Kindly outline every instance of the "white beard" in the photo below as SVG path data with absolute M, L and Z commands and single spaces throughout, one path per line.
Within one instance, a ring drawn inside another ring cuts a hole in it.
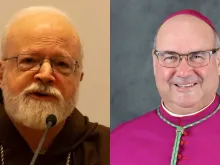
M 54 114 L 57 118 L 57 124 L 65 120 L 72 112 L 78 100 L 79 92 L 79 86 L 75 94 L 70 101 L 65 101 L 59 90 L 50 86 L 45 86 L 41 84 L 37 83 L 32 84 L 21 92 L 21 93 L 16 96 L 13 96 L 3 78 L 2 87 L 3 96 L 4 100 L 4 104 L 6 112 L 11 119 L 15 122 L 23 125 L 29 128 L 36 129 L 41 129 L 41 130 L 46 128 L 46 121 L 45 123 L 46 117 L 50 114 Z M 58 101 L 57 102 L 53 101 L 35 100 L 26 94 L 32 91 L 43 91 L 53 95 L 57 97 Z

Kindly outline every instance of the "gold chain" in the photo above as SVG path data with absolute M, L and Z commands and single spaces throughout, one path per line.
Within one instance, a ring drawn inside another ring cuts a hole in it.
M 3 145 L 0 145 L 0 149 L 1 159 L 1 165 L 5 165 L 4 156 L 4 150 Z M 72 152 L 69 152 L 67 157 L 66 164 L 66 165 L 70 165 L 71 153 Z

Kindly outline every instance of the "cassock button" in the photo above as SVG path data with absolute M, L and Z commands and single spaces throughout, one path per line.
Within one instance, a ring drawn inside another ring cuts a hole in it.
M 184 157 L 180 154 L 178 154 L 177 158 L 178 156 L 178 159 L 182 159 L 180 158 Z
M 182 146 L 184 145 L 184 141 L 182 139 L 180 142 L 181 147 Z
M 184 136 L 188 136 L 188 132 L 184 130 L 183 134 Z

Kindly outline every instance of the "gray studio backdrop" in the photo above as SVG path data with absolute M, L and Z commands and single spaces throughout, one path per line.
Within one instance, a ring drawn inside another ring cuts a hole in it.
M 189 8 L 198 10 L 210 18 L 213 21 L 219 33 L 220 29 L 220 0 L 144 0 L 111 0 L 110 27 L 111 37 L 110 46 L 111 58 L 110 60 L 111 64 L 110 68 L 111 74 L 110 80 L 111 88 L 111 121 L 110 119 L 111 126 L 111 130 L 115 128 L 117 125 L 141 115 L 157 107 L 160 103 L 160 98 L 156 88 L 153 73 L 151 52 L 153 43 L 153 39 L 157 29 L 163 19 L 168 15 L 180 9 Z

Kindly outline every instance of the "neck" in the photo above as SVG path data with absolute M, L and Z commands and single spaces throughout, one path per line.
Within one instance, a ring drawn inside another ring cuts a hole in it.
M 184 108 L 186 107 L 182 107 L 175 104 L 172 104 L 166 103 L 162 101 L 162 105 L 164 106 L 164 110 L 168 112 L 169 114 L 173 116 L 180 117 L 188 116 L 196 114 L 205 109 L 214 101 L 216 95 L 214 96 L 209 98 L 206 102 L 204 101 L 200 103 L 195 105 L 195 106 Z
M 16 123 L 12 121 L 15 126 L 21 135 L 27 143 L 32 151 L 35 152 L 37 148 L 39 143 L 42 136 L 45 131 L 46 130 L 38 130 L 26 127 L 20 124 Z M 44 154 L 50 146 L 52 143 L 54 139 L 61 130 L 63 127 L 65 123 L 65 121 L 64 121 L 49 129 L 48 133 L 45 139 L 44 143 L 40 152 L 42 154 Z

